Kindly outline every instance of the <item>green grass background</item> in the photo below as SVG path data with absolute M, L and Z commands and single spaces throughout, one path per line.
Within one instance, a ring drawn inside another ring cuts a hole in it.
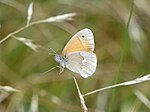
M 40 45 L 46 49 L 38 49 L 39 52 L 35 52 L 25 45 L 11 37 L 0 45 L 0 85 L 7 85 L 18 89 L 22 91 L 21 93 L 13 93 L 3 100 L 0 104 L 0 112 L 20 112 L 21 108 L 25 112 L 29 112 L 32 96 L 38 95 L 39 106 L 39 112 L 81 112 L 81 107 L 80 102 L 76 87 L 73 80 L 73 76 L 76 76 L 79 85 L 82 93 L 86 93 L 99 88 L 105 87 L 112 84 L 131 80 L 150 73 L 150 17 L 150 4 L 149 0 L 136 1 L 128 0 L 83 0 L 79 1 L 75 0 L 34 0 L 34 7 L 32 21 L 43 19 L 49 17 L 72 12 L 76 12 L 78 15 L 71 21 L 39 24 L 30 27 L 20 32 L 15 36 L 28 38 L 34 40 L 35 43 Z M 53 48 L 56 52 L 60 53 L 67 42 L 75 33 L 84 28 L 89 28 L 93 31 L 95 40 L 96 47 L 94 52 L 96 53 L 98 60 L 98 64 L 97 69 L 93 76 L 86 79 L 84 79 L 77 74 L 75 74 L 68 70 L 66 70 L 59 76 L 59 69 L 56 69 L 44 75 L 41 74 L 50 68 L 51 68 L 57 65 L 53 57 L 48 55 L 48 49 Z M 85 97 L 86 104 L 90 112 L 132 112 L 148 112 L 150 111 L 137 97 L 134 93 L 136 89 L 140 91 L 150 100 L 150 94 L 149 82 L 145 82 L 145 83 L 116 88 L 93 94 Z M 31 1 L 29 0 L 5 1 L 1 0 L 0 3 L 0 40 L 10 33 L 20 28 L 26 24 L 28 6 Z M 129 21 L 129 27 L 127 26 Z

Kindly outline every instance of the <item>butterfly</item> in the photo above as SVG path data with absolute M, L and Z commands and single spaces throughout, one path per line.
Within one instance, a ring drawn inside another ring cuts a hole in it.
M 91 30 L 87 28 L 84 29 L 76 33 L 69 41 L 64 48 L 61 54 L 60 55 L 56 54 L 54 58 L 57 63 L 58 61 L 61 69 L 60 73 L 61 72 L 66 68 L 80 75 L 84 78 L 86 78 L 93 75 L 96 70 L 97 64 L 97 58 L 95 54 L 96 53 L 93 53 L 95 47 L 94 38 L 93 34 Z

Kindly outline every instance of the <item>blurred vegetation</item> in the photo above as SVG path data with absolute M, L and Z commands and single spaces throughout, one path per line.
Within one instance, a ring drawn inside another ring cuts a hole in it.
M 74 12 L 78 14 L 72 21 L 49 23 L 34 25 L 18 33 L 14 36 L 21 37 L 33 40 L 37 44 L 41 45 L 45 49 L 38 49 L 38 52 L 35 52 L 27 46 L 13 38 L 11 38 L 0 44 L 0 85 L 4 86 L 7 85 L 16 88 L 22 92 L 10 94 L 4 98 L 3 97 L 5 93 L 0 92 L 0 112 L 35 112 L 29 108 L 33 101 L 38 98 L 38 106 L 39 112 L 77 112 L 81 111 L 81 107 L 79 98 L 76 87 L 73 80 L 73 76 L 76 77 L 82 93 L 86 93 L 99 88 L 105 87 L 112 84 L 131 80 L 146 74 L 150 73 L 150 16 L 150 0 L 134 0 L 133 6 L 133 10 L 128 30 L 127 28 L 127 24 L 131 10 L 132 0 L 83 0 L 79 1 L 73 0 L 34 0 L 34 6 L 32 21 L 40 20 L 49 17 L 67 13 Z M 68 70 L 66 70 L 59 76 L 59 69 L 56 69 L 44 75 L 42 73 L 57 65 L 53 57 L 48 55 L 49 51 L 49 48 L 53 48 L 56 52 L 60 53 L 67 42 L 75 33 L 84 28 L 90 28 L 94 34 L 96 47 L 94 52 L 96 53 L 98 60 L 98 65 L 95 74 L 91 77 L 84 79 L 77 74 L 75 74 Z M 133 86 L 117 87 L 113 97 L 113 90 L 108 90 L 94 94 L 85 97 L 86 104 L 90 112 L 108 112 L 109 109 L 113 112 L 126 112 L 130 111 L 135 112 L 149 112 L 150 110 L 135 94 L 133 90 L 139 90 L 150 100 L 150 94 L 149 81 L 141 84 L 137 84 Z M 0 0 L 0 39 L 2 39 L 10 33 L 22 27 L 26 24 L 28 7 L 31 1 L 29 0 Z M 117 76 L 118 80 L 115 82 Z

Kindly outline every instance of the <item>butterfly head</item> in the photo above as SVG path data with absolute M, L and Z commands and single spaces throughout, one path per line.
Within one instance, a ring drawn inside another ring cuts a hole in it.
M 55 57 L 54 58 L 56 62 L 61 62 L 63 59 L 64 58 L 60 55 L 55 55 Z

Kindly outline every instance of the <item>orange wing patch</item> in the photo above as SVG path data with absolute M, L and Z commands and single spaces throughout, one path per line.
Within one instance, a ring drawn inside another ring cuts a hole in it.
M 80 40 L 80 38 L 79 37 L 75 37 L 73 40 L 66 45 L 62 53 L 63 55 L 67 54 L 71 52 L 82 51 L 88 51 L 86 52 L 90 51 L 90 47 L 88 46 L 90 46 L 88 42 L 89 41 L 84 40 Z

